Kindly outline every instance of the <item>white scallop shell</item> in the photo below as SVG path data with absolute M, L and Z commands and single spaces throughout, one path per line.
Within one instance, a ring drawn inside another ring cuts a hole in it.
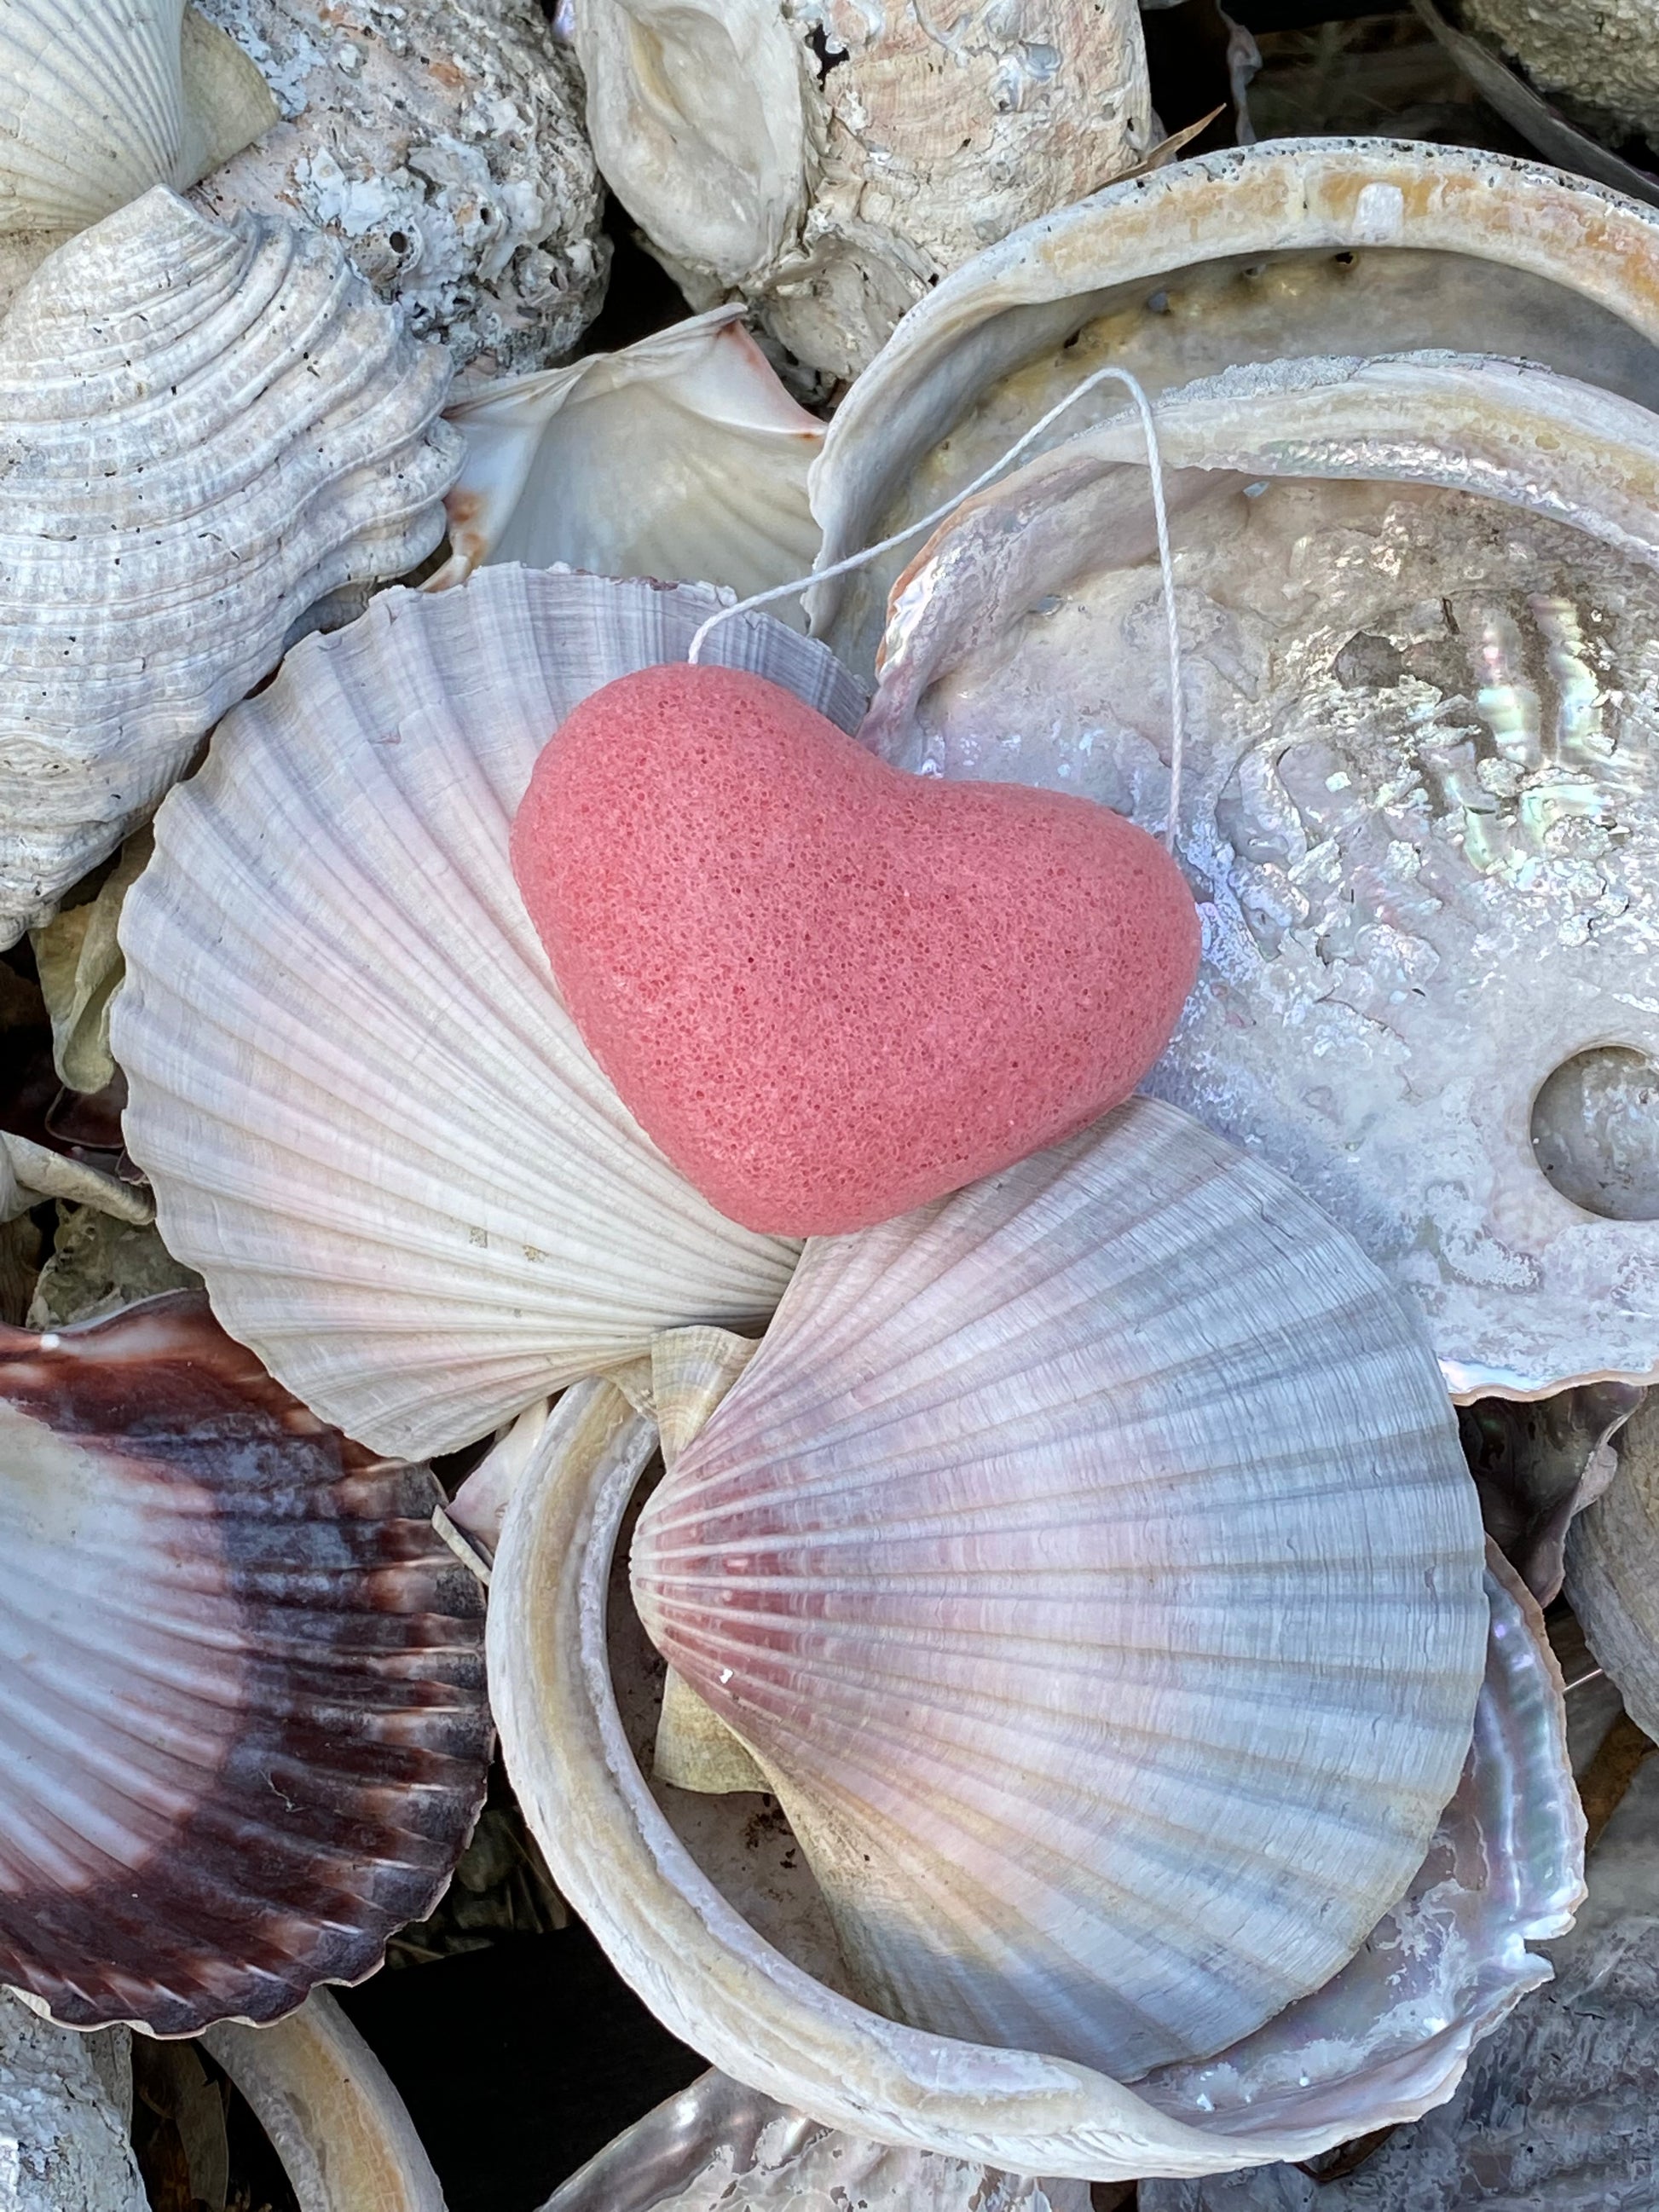
M 179 0 L 10 0 L 0 15 L 0 295 L 9 291 L 57 244 L 161 183 L 182 189 L 241 149 L 278 118 L 276 105 L 258 71 L 234 44 Z
M 410 342 L 346 268 L 331 240 L 247 216 L 227 228 L 160 186 L 59 248 L 33 277 L 0 328 L 0 611 L 7 646 L 0 678 L 0 944 L 52 914 L 58 895 L 110 851 L 176 777 L 218 715 L 275 665 L 291 626 L 336 586 L 400 574 L 441 538 L 441 497 L 459 460 L 458 436 L 436 420 L 448 378 L 441 352 Z
M 204 770 L 157 816 L 155 860 L 129 896 L 119 929 L 128 977 L 112 1018 L 112 1045 L 131 1082 L 126 1141 L 153 1181 L 167 1247 L 206 1278 L 218 1316 L 308 1404 L 378 1448 L 417 1455 L 475 1440 L 552 1389 L 641 1352 L 660 1326 L 763 1317 L 786 1284 L 797 1248 L 728 1223 L 671 1169 L 616 1097 L 563 1011 L 509 869 L 508 828 L 540 749 L 573 706 L 613 676 L 684 654 L 713 593 L 501 567 L 448 593 L 382 593 L 351 628 L 296 647 L 275 683 L 223 720 Z M 750 616 L 714 632 L 709 652 L 788 685 L 846 727 L 855 724 L 861 695 L 827 653 L 775 623 Z
M 1042 2182 L 987 2170 L 982 2163 L 874 2144 L 830 2130 L 713 2071 L 627 2130 L 564 2183 L 541 2212 L 805 2212 L 805 2207 L 858 2207 L 858 2212 L 1091 2212 L 1087 2184 L 1073 2181 Z
M 1020 2172 L 1109 2178 L 1185 2173 L 1312 2155 L 1369 2130 L 1416 2118 L 1452 2093 L 1474 2046 L 1549 1969 L 1526 1945 L 1562 1933 L 1582 1893 L 1583 1826 L 1566 1764 L 1562 1686 L 1535 1607 L 1498 1559 L 1486 1582 L 1492 1622 L 1474 1742 L 1463 1778 L 1411 1889 L 1337 1979 L 1218 2059 L 1126 2087 L 1066 2061 L 943 2039 L 879 2018 L 841 1994 L 814 1955 L 809 1914 L 778 1911 L 754 1884 L 756 1800 L 653 1796 L 635 1760 L 637 1685 L 612 1676 L 622 1600 L 612 1550 L 657 1439 L 654 1424 L 609 1382 L 578 1384 L 533 1457 L 511 1505 L 493 1583 L 489 1628 L 491 1695 L 515 1788 L 560 1882 L 623 1975 L 665 2022 L 737 2079 L 849 2134 Z M 691 1814 L 731 1805 L 730 1852 L 715 1850 Z M 771 1941 L 746 1911 L 763 1905 Z
M 858 1983 L 878 2009 L 944 2035 L 1050 2051 L 1123 2077 L 1217 2052 L 1331 1978 L 1411 1880 L 1465 1759 L 1485 1642 L 1478 1509 L 1437 1375 L 1418 1326 L 1356 1248 L 1286 1185 L 1170 1108 L 1142 1101 L 1088 1133 L 942 1203 L 858 1236 L 811 1240 L 758 1354 L 647 1503 L 633 1540 L 632 1589 L 652 1641 L 757 1758 L 814 1868 Z
M 1659 945 L 1659 416 L 1547 370 L 1428 356 L 1254 367 L 1165 396 L 1158 410 L 1175 506 L 1188 747 L 1180 849 L 1207 924 L 1200 980 L 1149 1085 L 1286 1171 L 1421 1304 L 1454 1393 L 1521 1396 L 1659 1370 L 1659 1229 L 1647 1187 L 1599 1199 L 1585 1187 L 1586 1158 L 1639 1139 L 1650 1110 L 1638 1084 L 1605 1127 L 1553 1073 L 1601 1066 L 1609 1047 L 1659 1060 L 1659 1018 L 1648 988 Z M 1139 427 L 1124 419 L 1066 442 L 983 495 L 943 528 L 899 588 L 866 740 L 900 766 L 949 776 L 1000 777 L 1086 793 L 1161 830 L 1167 808 L 1168 683 Z M 1547 1136 L 1581 1179 L 1534 1149 Z
M 1152 116 L 1138 6 L 1125 0 L 1035 0 L 1016 10 L 975 0 L 943 23 L 927 9 L 871 6 L 860 0 L 574 0 L 576 44 L 586 82 L 588 125 L 600 170 L 693 302 L 705 308 L 735 289 L 754 304 L 774 334 L 798 359 L 838 379 L 858 374 L 904 313 L 939 277 L 1019 225 L 1094 191 L 1151 150 Z
M 8 2212 L 149 2212 L 149 2201 L 130 2141 L 130 2116 L 120 2112 L 106 2078 L 109 2047 L 125 2028 L 98 2038 L 82 2036 L 43 2020 L 13 1995 L 0 1991 L 0 2173 Z
M 246 2100 L 282 2163 L 302 2212 L 445 2212 L 444 2193 L 409 2113 L 384 2068 L 331 1994 L 319 1988 L 299 2010 L 268 2027 L 228 2021 L 205 2031 L 204 2045 Z
M 221 216 L 244 209 L 313 223 L 336 240 L 384 299 L 398 305 L 414 334 L 442 338 L 459 368 L 476 362 L 486 374 L 535 368 L 570 352 L 602 300 L 610 252 L 600 229 L 602 197 L 581 118 L 580 76 L 536 0 L 198 0 L 204 12 L 253 59 L 276 94 L 284 119 L 198 187 L 198 199 Z
M 1580 178 L 1482 151 L 1420 143 L 1329 138 L 1279 141 L 1182 161 L 1032 224 L 966 264 L 916 307 L 836 414 L 811 483 L 827 566 L 927 513 L 975 477 L 1093 368 L 1115 362 L 1157 392 L 1239 363 L 1446 346 L 1535 360 L 1651 406 L 1659 402 L 1659 214 Z M 817 586 L 808 599 L 813 629 L 860 674 L 873 665 L 889 586 L 908 556 L 902 551 Z M 1121 389 L 1110 385 L 1082 399 L 1048 434 L 1054 444 L 1122 405 Z
M 790 398 L 732 306 L 683 322 L 615 354 L 589 356 L 568 366 L 474 388 L 452 405 L 447 416 L 466 438 L 467 459 L 447 501 L 453 557 L 428 587 L 442 589 L 486 562 L 519 561 L 537 568 L 564 563 L 602 574 L 715 582 L 747 597 L 810 573 L 820 538 L 807 501 L 807 471 L 823 443 L 825 426 Z

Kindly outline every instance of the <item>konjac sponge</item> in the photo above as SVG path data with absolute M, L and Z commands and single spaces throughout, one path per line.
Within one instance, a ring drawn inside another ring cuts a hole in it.
M 1176 866 L 1152 836 L 1093 802 L 1014 786 L 933 781 L 891 769 L 787 691 L 742 671 L 672 664 L 610 683 L 572 713 L 542 753 L 512 831 L 514 872 L 568 1010 L 625 1103 L 671 1161 L 725 1213 L 750 1229 L 797 1235 L 846 1231 L 903 1212 L 1057 1140 L 1130 1094 L 1166 1042 L 1196 971 L 1200 932 L 1194 902 Z

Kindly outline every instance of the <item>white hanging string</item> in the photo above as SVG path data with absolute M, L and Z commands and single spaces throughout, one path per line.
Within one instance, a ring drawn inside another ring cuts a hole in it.
M 1170 544 L 1163 462 L 1153 412 L 1143 386 L 1129 371 L 1112 365 L 1093 371 L 1033 424 L 987 470 L 933 511 L 891 536 L 808 576 L 766 590 L 717 611 L 696 630 L 688 652 L 689 663 L 697 665 L 704 641 L 717 626 L 751 611 L 799 593 L 808 586 L 852 572 L 949 518 L 969 498 L 990 484 L 1077 401 L 1109 379 L 1127 388 L 1139 415 L 1146 449 L 1167 627 L 1170 714 L 1170 777 L 1164 843 L 1173 852 L 1179 817 L 1184 744 L 1181 650 Z

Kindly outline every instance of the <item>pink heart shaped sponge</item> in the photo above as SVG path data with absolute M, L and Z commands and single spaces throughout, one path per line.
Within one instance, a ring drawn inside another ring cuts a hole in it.
M 1195 974 L 1200 932 L 1179 870 L 1152 836 L 1092 801 L 1018 787 L 922 779 L 889 767 L 788 692 L 754 675 L 713 665 L 656 665 L 608 684 L 574 710 L 541 754 L 512 832 L 512 866 L 568 1009 L 625 1103 L 668 1158 L 724 1213 L 752 1230 L 799 1235 L 845 1231 L 902 1213 L 1057 1140 L 1129 1095 L 1167 1042 Z

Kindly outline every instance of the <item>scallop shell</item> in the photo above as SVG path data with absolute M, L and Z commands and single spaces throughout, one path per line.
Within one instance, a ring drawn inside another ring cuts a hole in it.
M 1091 2212 L 1087 2184 L 1073 2181 L 1041 2182 L 989 2171 L 981 2163 L 874 2144 L 830 2130 L 713 2071 L 626 2130 L 557 2189 L 542 2212 L 800 2212 L 803 2206 L 856 2206 L 859 2212 Z
M 1418 1867 L 1466 1756 L 1486 1632 L 1477 1507 L 1432 1362 L 1417 1329 L 1358 1251 L 1280 1182 L 1170 1109 L 1147 1103 L 963 1195 L 862 1236 L 811 1241 L 758 1355 L 647 1504 L 633 1540 L 633 1592 L 652 1641 L 757 1758 L 815 1870 L 855 1975 L 878 2009 L 939 2034 L 1052 2052 L 1127 2078 L 1231 2045 L 1340 1970 Z
M 775 337 L 800 361 L 839 379 L 859 374 L 905 313 L 943 275 L 1021 224 L 1095 190 L 1149 152 L 1154 136 L 1138 7 L 1127 0 L 1033 0 L 1016 11 L 973 0 L 945 24 L 925 9 L 872 8 L 856 0 L 815 0 L 799 8 L 762 0 L 574 0 L 575 43 L 587 85 L 587 123 L 601 172 L 696 306 L 707 308 L 735 289 L 755 305 Z
M 1459 0 L 1460 18 L 1466 28 L 1517 64 L 1538 91 L 1558 98 L 1610 143 L 1633 137 L 1659 146 L 1659 6 L 1655 0 Z
M 0 1332 L 0 1513 L 4 1522 L 0 1936 L 0 1976 L 72 2027 L 125 2021 L 173 2036 L 234 2015 L 264 2023 L 291 2011 L 320 1980 L 359 1980 L 377 1966 L 391 1933 L 428 1911 L 445 1887 L 483 1800 L 489 1741 L 476 1589 L 428 1526 L 439 1491 L 426 1469 L 380 1463 L 312 1418 L 215 1326 L 199 1294 L 181 1293 L 54 1334 Z
M 602 574 L 711 581 L 749 597 L 810 573 L 820 538 L 807 502 L 806 473 L 824 438 L 823 424 L 793 402 L 743 325 L 741 307 L 727 307 L 673 326 L 619 352 L 477 388 L 448 410 L 467 442 L 466 461 L 447 501 L 453 557 L 429 587 L 446 588 L 485 562 L 520 561 L 536 568 L 564 563 Z
M 1536 360 L 1650 406 L 1659 403 L 1659 215 L 1585 180 L 1486 152 L 1419 143 L 1323 138 L 1279 141 L 1188 160 L 1119 185 L 1006 239 L 949 276 L 916 308 L 837 411 L 811 482 L 826 567 L 927 514 L 975 477 L 1091 369 L 1115 362 L 1158 392 L 1243 362 L 1444 346 Z M 816 586 L 807 599 L 814 631 L 860 674 L 872 668 L 889 587 L 914 547 Z M 1056 423 L 1048 442 L 1059 443 L 1124 404 L 1115 385 L 1090 394 Z
M 282 2163 L 302 2212 L 446 2212 L 442 2190 L 406 2108 L 382 2066 L 333 1998 L 319 1988 L 300 2009 L 275 2025 L 256 2029 L 228 2021 L 206 2030 L 204 2045 L 252 2107 Z
M 204 14 L 252 58 L 275 90 L 284 118 L 257 143 L 204 179 L 198 199 L 223 217 L 242 210 L 311 222 L 336 240 L 385 301 L 398 304 L 413 333 L 443 339 L 457 364 L 489 374 L 536 368 L 571 351 L 601 303 L 610 255 L 601 232 L 602 195 L 581 121 L 580 76 L 536 0 L 198 0 Z
M 233 156 L 277 119 L 277 109 L 264 81 L 243 53 L 181 0 L 9 0 L 0 17 L 0 299 L 4 299 L 55 246 L 161 183 L 182 189 Z
M 1618 1472 L 1599 1498 L 1575 1520 L 1567 1538 L 1566 1590 L 1595 1659 L 1615 1684 L 1632 1717 L 1649 1735 L 1659 1739 L 1659 1396 L 1650 1394 L 1617 1437 Z
M 1158 411 L 1175 507 L 1188 744 L 1180 852 L 1205 911 L 1207 943 L 1198 985 L 1149 1085 L 1286 1171 L 1421 1304 L 1454 1393 L 1528 1398 L 1596 1379 L 1643 1380 L 1659 1367 L 1659 1225 L 1649 1170 L 1594 1181 L 1593 1165 L 1646 1143 L 1648 1086 L 1617 1072 L 1659 1057 L 1659 1014 L 1650 1005 L 1659 861 L 1659 419 L 1643 408 L 1540 369 L 1426 356 L 1251 368 L 1165 396 Z M 896 593 L 881 685 L 862 735 L 898 765 L 949 776 L 1005 778 L 1086 793 L 1161 830 L 1167 809 L 1167 681 L 1139 426 L 1125 419 L 1066 442 L 981 496 L 939 533 Z
M 436 421 L 448 376 L 441 354 L 403 337 L 323 238 L 246 216 L 227 228 L 160 186 L 63 246 L 36 272 L 0 330 L 0 616 L 8 641 L 0 701 L 0 945 L 52 915 L 58 895 L 109 853 L 176 777 L 216 718 L 275 665 L 289 628 L 323 595 L 343 583 L 398 574 L 433 549 L 444 532 L 441 500 L 460 459 L 457 434 Z
M 8 2212 L 149 2212 L 150 2203 L 130 2141 L 131 2115 L 120 2108 L 108 2082 L 110 2039 L 80 2036 L 42 2020 L 14 1996 L 0 1993 L 0 2137 Z M 127 2073 L 127 2105 L 131 2105 L 130 2069 Z
M 714 1212 L 653 1148 L 590 1057 L 562 1007 L 508 866 L 509 825 L 539 750 L 574 705 L 613 676 L 685 653 L 694 629 L 718 604 L 710 592 L 500 567 L 453 592 L 381 594 L 356 625 L 291 653 L 276 682 L 224 720 L 204 769 L 157 816 L 156 860 L 129 896 L 120 927 L 128 979 L 112 1014 L 112 1045 L 131 1082 L 126 1142 L 152 1180 L 167 1247 L 205 1277 L 219 1318 L 313 1409 L 379 1449 L 413 1455 L 450 1449 L 486 1434 L 550 1389 L 635 1356 L 664 1325 L 760 1320 L 781 1294 L 798 1248 L 741 1230 Z M 862 696 L 824 651 L 760 616 L 715 630 L 711 656 L 771 677 L 850 728 Z
M 778 1914 L 755 1886 L 756 1800 L 708 1800 L 646 1785 L 636 1761 L 638 1685 L 611 1671 L 626 1650 L 612 1550 L 656 1439 L 655 1423 L 607 1382 L 576 1385 L 559 1437 L 550 1425 L 513 1500 L 491 1590 L 490 1688 L 516 1790 L 559 1881 L 623 1975 L 667 2024 L 738 2079 L 857 2136 L 1022 2172 L 1121 2179 L 1306 2158 L 1368 2130 L 1413 2118 L 1450 2094 L 1475 2044 L 1549 1969 L 1526 1945 L 1563 1932 L 1583 1892 L 1583 1823 L 1567 1767 L 1562 1685 L 1534 1605 L 1495 1556 L 1486 1583 L 1492 1618 L 1486 1677 L 1466 1771 L 1412 1887 L 1336 1979 L 1214 2061 L 1151 2075 L 1133 2090 L 1060 2059 L 944 2039 L 881 2019 L 849 1999 L 811 1956 L 810 1913 Z M 712 1850 L 702 1814 L 731 1805 L 730 1850 Z M 774 1936 L 744 1914 L 760 1905 Z

